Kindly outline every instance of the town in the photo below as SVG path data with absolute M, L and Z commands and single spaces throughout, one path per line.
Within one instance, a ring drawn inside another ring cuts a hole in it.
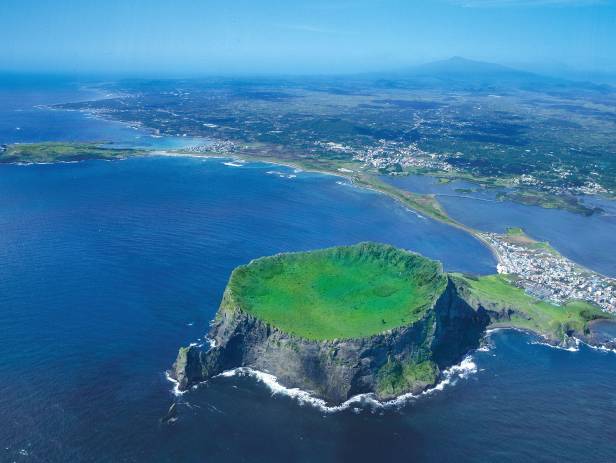
M 616 280 L 580 267 L 551 249 L 548 245 L 530 240 L 523 235 L 503 235 L 495 233 L 479 233 L 479 236 L 487 242 L 495 252 L 498 258 L 497 272 L 503 274 L 511 274 L 517 277 L 516 284 L 530 294 L 543 300 L 549 301 L 559 305 L 571 300 L 584 300 L 595 304 L 607 312 L 616 313 Z
M 345 153 L 351 155 L 353 160 L 361 162 L 366 166 L 382 170 L 387 170 L 395 172 L 410 168 L 414 168 L 450 172 L 454 170 L 453 166 L 442 159 L 444 156 L 422 150 L 416 143 L 407 144 L 383 139 L 379 139 L 377 146 L 363 147 L 359 149 L 338 143 L 330 142 L 316 142 L 317 146 L 336 153 Z

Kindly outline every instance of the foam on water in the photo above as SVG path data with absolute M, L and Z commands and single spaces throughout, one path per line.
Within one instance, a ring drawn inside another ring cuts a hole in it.
M 490 351 L 490 347 L 486 345 L 487 346 L 483 346 L 477 349 L 477 352 L 488 352 Z
M 424 253 L 445 248 L 440 257 L 464 272 L 493 273 L 491 256 L 453 229 L 439 233 L 440 225 L 413 233 L 416 221 L 400 215 L 389 221 L 389 209 L 367 195 L 361 203 L 325 182 L 277 190 L 289 182 L 274 181 L 262 190 L 248 168 L 228 169 L 218 161 L 201 170 L 207 156 L 182 154 L 194 159 L 194 169 L 185 169 L 186 160 L 142 158 L 125 162 L 87 162 L 82 166 L 16 168 L 2 165 L 1 197 L 15 198 L 2 207 L 3 239 L 0 287 L 6 336 L 0 337 L 2 378 L 13 387 L 3 388 L 1 415 L 0 440 L 6 450 L 0 460 L 64 461 L 191 460 L 207 453 L 212 459 L 245 460 L 258 453 L 264 461 L 283 462 L 299 455 L 310 461 L 381 460 L 385 448 L 387 460 L 498 461 L 505 453 L 512 462 L 527 462 L 529 448 L 540 448 L 544 458 L 553 461 L 614 461 L 614 445 L 605 435 L 613 418 L 615 372 L 612 354 L 582 348 L 579 354 L 562 356 L 562 362 L 551 362 L 550 352 L 530 346 L 525 338 L 507 332 L 493 337 L 500 355 L 476 354 L 477 362 L 492 372 L 464 390 L 464 401 L 456 394 L 439 394 L 419 413 L 403 409 L 399 417 L 381 420 L 348 419 L 344 414 L 331 414 L 325 426 L 320 412 L 285 400 L 278 409 L 246 414 L 252 403 L 252 394 L 233 402 L 238 381 L 229 380 L 230 393 L 194 403 L 195 411 L 180 430 L 156 425 L 170 388 L 150 380 L 170 364 L 169 353 L 195 333 L 183 325 L 194 317 L 196 326 L 204 315 L 202 307 L 216 307 L 220 298 L 208 296 L 222 290 L 231 269 L 253 257 L 282 251 L 278 236 L 258 232 L 275 224 L 283 227 L 290 215 L 276 200 L 289 194 L 299 205 L 286 234 L 285 246 L 293 250 L 379 238 L 412 250 L 431 237 Z M 29 139 L 24 125 L 23 140 L 91 140 L 133 141 L 121 127 L 81 125 L 71 116 L 55 128 L 41 122 Z M 536 208 L 546 229 L 559 231 L 567 240 L 586 247 L 589 240 L 570 240 L 577 230 Z M 265 203 L 272 206 L 262 221 L 254 221 L 252 212 Z M 526 429 L 530 424 L 544 433 L 526 433 L 522 443 L 514 431 Z M 145 305 L 140 277 L 145 277 L 151 297 Z M 227 193 L 246 189 L 246 205 Z M 216 211 L 231 211 L 227 217 L 203 213 L 212 203 Z M 332 225 L 325 237 L 303 232 L 323 229 L 324 224 Z M 177 269 L 177 279 L 153 269 Z M 112 365 L 123 374 L 100 377 Z M 78 369 L 57 367 L 74 364 L 73 359 L 85 359 Z M 199 405 L 215 412 L 216 419 L 197 410 Z M 3 133 L 8 140 L 14 140 L 13 125 Z M 586 228 L 596 234 L 601 224 L 596 221 Z M 104 244 L 105 253 L 89 253 L 84 260 L 84 250 L 100 250 Z M 607 230 L 599 244 L 605 256 Z M 222 246 L 221 235 L 238 246 Z M 364 408 L 352 404 L 348 412 L 361 412 Z M 584 420 L 591 402 L 593 419 Z M 327 191 L 325 202 L 313 192 Z M 321 222 L 311 207 L 325 213 Z M 567 385 L 554 395 L 554 384 Z M 178 305 L 178 293 L 183 310 L 167 310 Z M 71 215 L 46 211 L 76 211 Z M 597 253 L 586 256 L 592 264 Z M 562 242 L 552 235 L 543 238 Z M 122 200 L 132 191 L 131 201 Z M 238 220 L 229 222 L 233 212 Z
M 227 162 L 223 162 L 224 165 L 232 167 L 242 167 L 244 166 L 244 162 L 242 161 L 231 161 Z
M 569 352 L 579 352 L 579 348 L 576 344 L 576 346 L 563 347 L 565 346 L 554 345 L 549 343 L 543 342 L 535 341 L 529 343 L 536 345 L 540 345 L 554 349 L 561 350 Z
M 555 349 L 562 350 L 570 352 L 579 352 L 579 347 L 581 342 L 578 338 L 573 338 L 575 343 L 575 346 L 566 346 L 568 347 L 557 345 L 551 344 L 547 342 L 537 341 L 530 341 L 530 344 L 546 346 Z
M 353 183 L 349 181 L 341 180 L 339 180 L 335 182 L 336 184 L 341 186 L 348 187 L 361 190 L 364 187 L 360 187 Z
M 534 345 L 539 345 L 562 351 L 573 352 L 579 352 L 581 344 L 596 351 L 616 354 L 616 349 L 608 347 L 604 345 L 593 345 L 573 336 L 574 346 L 566 346 L 555 345 L 548 342 L 537 340 L 528 340 L 529 344 Z M 495 328 L 486 330 L 486 337 L 489 337 L 493 333 L 503 330 L 510 330 L 530 334 L 526 330 L 510 327 L 505 328 Z M 491 346 L 483 346 L 476 350 L 479 352 L 486 352 L 490 350 Z M 615 338 L 612 342 L 616 342 Z
M 274 175 L 279 177 L 280 178 L 292 179 L 297 177 L 297 175 L 293 174 L 288 174 L 284 172 L 275 170 L 269 170 L 271 171 L 266 171 L 266 174 L 270 175 Z
M 183 391 L 179 389 L 179 383 L 177 380 L 170 376 L 169 371 L 165 371 L 165 378 L 174 385 L 171 392 L 177 397 L 181 397 L 183 395 L 188 391 L 186 390 Z
M 541 345 L 555 349 L 562 350 L 570 352 L 580 352 L 580 346 L 583 345 L 593 350 L 608 353 L 616 353 L 616 349 L 608 347 L 604 345 L 593 345 L 583 341 L 583 340 L 574 337 L 575 346 L 566 347 L 554 345 L 548 343 L 536 341 L 530 343 L 535 344 Z
M 273 395 L 283 395 L 295 400 L 301 405 L 309 405 L 327 413 L 332 413 L 354 408 L 358 405 L 362 405 L 377 408 L 393 408 L 402 406 L 413 400 L 441 391 L 447 386 L 456 384 L 458 380 L 467 378 L 478 371 L 472 356 L 468 355 L 458 364 L 443 371 L 442 380 L 433 387 L 418 394 L 407 393 L 387 401 L 380 401 L 371 393 L 357 395 L 338 405 L 330 405 L 324 400 L 316 397 L 309 392 L 298 388 L 289 388 L 282 385 L 274 375 L 246 367 L 241 367 L 226 371 L 216 376 L 226 378 L 242 376 L 249 376 L 264 384 Z
M 425 217 L 416 211 L 412 209 L 405 207 L 404 208 L 405 210 L 410 213 L 415 215 L 416 216 L 421 219 L 426 219 L 426 217 Z
M 546 337 L 540 336 L 538 337 L 545 340 L 543 341 L 537 339 L 533 339 L 529 340 L 529 344 L 534 345 L 540 345 L 548 347 L 555 349 L 562 350 L 570 352 L 579 352 L 579 346 L 582 341 L 574 337 L 575 346 L 568 346 L 566 347 L 552 344 L 548 342 Z M 486 329 L 486 337 L 489 337 L 490 335 L 499 331 L 506 330 L 516 331 L 522 333 L 532 336 L 538 336 L 533 332 L 519 328 L 511 327 L 500 327 L 496 328 Z M 567 338 L 563 338 L 563 342 L 565 342 Z
M 616 349 L 614 348 L 610 348 L 602 345 L 600 346 L 593 345 L 585 343 L 584 343 L 586 346 L 594 350 L 608 353 L 612 353 L 616 354 Z

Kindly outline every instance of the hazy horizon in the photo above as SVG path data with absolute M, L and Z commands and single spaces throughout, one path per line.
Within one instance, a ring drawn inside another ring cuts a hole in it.
M 5 20 L 0 35 L 2 41 L 0 70 L 6 72 L 111 74 L 175 76 L 249 74 L 340 74 L 393 70 L 455 56 L 507 65 L 517 68 L 553 74 L 575 74 L 581 72 L 616 75 L 616 2 L 609 0 L 437 0 L 427 5 L 417 1 L 386 0 L 370 1 L 298 1 L 291 5 L 271 0 L 256 3 L 242 0 L 229 4 L 218 1 L 199 2 L 182 0 L 172 3 L 159 0 L 98 1 L 63 0 L 60 5 L 29 0 L 5 0 L 0 7 L 0 16 Z

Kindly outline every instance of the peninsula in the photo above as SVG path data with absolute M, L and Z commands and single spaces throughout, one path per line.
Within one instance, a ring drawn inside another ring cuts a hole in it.
M 518 228 L 510 228 L 506 234 L 488 233 L 472 228 L 450 217 L 434 195 L 413 193 L 396 187 L 382 180 L 382 176 L 370 169 L 362 170 L 347 161 L 331 159 L 306 159 L 289 161 L 283 158 L 255 156 L 243 154 L 240 159 L 278 163 L 304 170 L 339 176 L 356 186 L 386 195 L 406 207 L 424 216 L 462 230 L 473 236 L 489 248 L 499 263 L 497 272 L 518 277 L 514 283 L 539 299 L 561 305 L 568 300 L 582 300 L 592 303 L 609 312 L 616 313 L 616 283 L 614 279 L 583 268 L 561 255 L 547 243 L 537 242 Z M 162 154 L 184 156 L 219 157 L 230 149 L 226 144 L 216 143 L 184 150 L 157 151 L 116 147 L 112 144 L 44 142 L 46 143 L 0 145 L 0 163 L 16 163 L 20 164 L 62 162 L 99 159 L 106 160 L 124 159 L 133 156 L 158 155 Z
M 552 344 L 566 346 L 578 339 L 594 344 L 590 327 L 593 320 L 614 318 L 593 305 L 583 302 L 572 302 L 562 307 L 538 301 L 510 283 L 505 276 L 477 277 L 443 272 L 441 265 L 420 255 L 383 244 L 361 242 L 360 244 L 299 253 L 288 253 L 257 259 L 234 270 L 224 293 L 221 305 L 208 335 L 213 345 L 207 349 L 194 345 L 180 349 L 170 374 L 181 391 L 233 368 L 247 367 L 273 374 L 285 386 L 303 388 L 332 403 L 340 403 L 358 394 L 372 393 L 381 401 L 406 393 L 419 393 L 435 385 L 445 369 L 457 363 L 468 353 L 479 346 L 488 327 L 513 327 L 535 332 Z
M 90 143 L 56 142 L 43 142 L 41 143 L 20 143 L 5 145 L 0 145 L 0 163 L 5 164 L 11 163 L 22 164 L 66 162 L 72 162 L 97 159 L 109 160 L 124 159 L 130 156 L 145 154 L 142 150 L 123 148 L 117 148 L 100 144 Z

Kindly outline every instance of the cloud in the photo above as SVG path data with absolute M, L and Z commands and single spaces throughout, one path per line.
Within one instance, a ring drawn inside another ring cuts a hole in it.
M 449 0 L 449 3 L 468 8 L 487 8 L 510 7 L 530 7 L 553 6 L 580 6 L 603 5 L 609 3 L 609 0 Z

